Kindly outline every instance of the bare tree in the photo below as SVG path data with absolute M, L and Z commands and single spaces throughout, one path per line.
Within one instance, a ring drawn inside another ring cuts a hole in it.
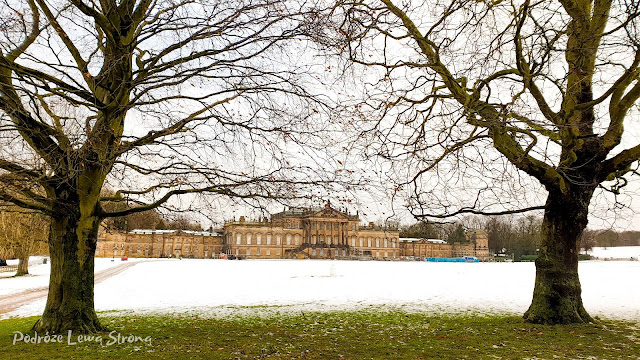
M 408 204 L 418 219 L 444 218 L 461 214 L 504 214 L 544 210 L 540 255 L 536 262 L 536 280 L 532 303 L 524 317 L 529 322 L 554 324 L 593 321 L 583 306 L 578 271 L 578 242 L 587 224 L 590 202 L 597 191 L 607 190 L 617 196 L 637 169 L 640 150 L 637 139 L 624 135 L 624 126 L 636 112 L 640 95 L 640 43 L 638 18 L 640 11 L 638 2 L 605 0 L 515 1 L 413 1 L 374 0 L 370 1 L 345 1 L 334 13 L 336 21 L 326 31 L 336 31 L 343 41 L 336 45 L 350 58 L 350 70 L 364 65 L 371 70 L 364 87 L 367 100 L 356 104 L 363 127 L 377 129 L 369 133 L 367 150 L 400 163 L 398 177 L 409 176 L 410 180 L 399 184 L 410 195 Z M 536 197 L 538 190 L 546 191 L 546 200 Z M 538 186 L 519 174 L 526 174 L 537 181 Z
M 13 206 L 8 207 L 2 207 L 3 211 L 0 214 L 0 248 L 4 254 L 10 254 L 14 257 L 18 258 L 18 266 L 16 276 L 20 276 L 28 274 L 29 258 L 32 255 L 41 255 L 46 254 L 47 250 L 48 221 L 44 215 L 31 211 L 21 211 Z
M 293 199 L 311 192 L 299 191 L 325 180 L 316 163 L 323 160 L 313 149 L 321 148 L 322 123 L 313 121 L 324 110 L 316 95 L 305 89 L 309 69 L 302 60 L 311 56 L 298 39 L 314 16 L 309 3 L 272 0 L 191 1 L 105 0 L 99 2 L 27 0 L 2 0 L 0 32 L 0 134 L 3 145 L 0 155 L 0 199 L 50 216 L 49 247 L 52 271 L 46 308 L 33 329 L 55 333 L 66 330 L 89 332 L 104 330 L 94 310 L 94 255 L 99 225 L 103 219 L 128 215 L 159 207 L 195 206 L 200 200 L 190 195 L 205 193 L 252 202 L 262 199 Z M 127 206 L 122 211 L 107 211 L 104 202 L 124 202 Z M 100 196 L 104 184 L 117 191 L 111 196 Z M 35 165 L 26 160 L 35 156 Z

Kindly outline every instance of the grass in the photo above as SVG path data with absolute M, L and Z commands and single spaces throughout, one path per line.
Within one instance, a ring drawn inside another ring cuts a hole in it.
M 518 317 L 498 315 L 438 315 L 375 309 L 371 310 L 301 313 L 265 317 L 249 316 L 225 318 L 201 318 L 195 315 L 116 316 L 106 313 L 101 316 L 103 323 L 123 336 L 134 335 L 140 337 L 133 343 L 106 345 L 111 339 L 108 333 L 102 334 L 103 345 L 93 341 L 68 346 L 66 333 L 61 344 L 29 344 L 22 342 L 12 345 L 15 330 L 27 334 L 37 318 L 19 318 L 0 321 L 0 353 L 3 358 L 19 359 L 112 359 L 123 357 L 130 359 L 189 359 L 193 358 L 218 359 L 494 359 L 637 359 L 640 354 L 640 329 L 635 323 L 601 320 L 596 324 L 561 326 L 546 326 L 526 324 Z M 139 338 L 151 337 L 150 345 Z M 70 341 L 78 342 L 75 333 Z

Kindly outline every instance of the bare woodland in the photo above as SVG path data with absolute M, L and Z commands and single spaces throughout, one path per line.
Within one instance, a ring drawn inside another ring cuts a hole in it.
M 310 26 L 311 15 L 305 5 L 287 1 L 104 1 L 87 3 L 83 1 L 5 0 L 0 8 L 0 122 L 2 140 L 0 200 L 47 215 L 51 221 L 48 239 L 52 273 L 45 312 L 33 328 L 40 332 L 66 331 L 93 332 L 103 330 L 93 307 L 93 267 L 98 228 L 103 220 L 132 214 L 163 206 L 182 209 L 201 205 L 190 194 L 206 193 L 258 205 L 261 199 L 294 199 L 311 193 L 310 188 L 329 182 L 312 161 L 302 162 L 302 157 L 320 159 L 314 143 L 324 130 L 320 121 L 313 121 L 323 110 L 322 97 L 307 91 L 305 78 L 313 64 L 299 63 L 299 43 L 294 41 Z M 125 208 L 104 205 L 125 202 Z M 107 184 L 112 193 L 103 197 Z M 177 196 L 184 203 L 171 203 Z
M 356 172 L 338 171 L 342 163 L 327 153 L 351 129 L 365 156 L 388 162 L 392 187 L 417 219 L 429 221 L 464 214 L 511 214 L 537 210 L 544 212 L 534 296 L 525 321 L 554 324 L 593 321 L 582 304 L 578 272 L 578 242 L 587 224 L 590 203 L 597 190 L 620 194 L 639 165 L 640 145 L 625 137 L 624 128 L 637 108 L 640 91 L 640 38 L 637 33 L 640 10 L 635 2 L 592 0 L 524 2 L 434 1 L 423 2 L 363 1 L 331 3 L 328 10 L 306 2 L 269 0 L 197 1 L 105 0 L 97 1 L 0 0 L 0 200 L 47 216 L 50 221 L 48 240 L 52 269 L 47 305 L 34 330 L 94 332 L 104 330 L 93 307 L 93 267 L 98 228 L 103 221 L 156 209 L 196 209 L 214 200 L 191 195 L 204 194 L 259 206 L 265 202 L 309 199 L 340 181 L 363 187 Z M 318 46 L 328 59 L 335 55 L 358 89 L 341 99 L 329 97 L 321 74 L 326 68 L 323 58 L 313 56 Z M 348 112 L 338 113 L 329 103 L 339 100 Z M 532 196 L 531 187 L 548 195 L 545 199 Z
M 29 258 L 30 255 L 43 255 L 47 253 L 47 242 L 49 222 L 47 218 L 41 214 L 31 211 L 26 212 L 14 207 L 4 208 L 0 215 L 0 259 L 15 258 L 19 260 L 16 276 L 28 274 Z
M 589 205 L 596 191 L 606 190 L 617 196 L 636 172 L 640 155 L 640 145 L 624 136 L 625 125 L 633 120 L 640 95 L 640 53 L 637 18 L 640 13 L 637 3 L 605 0 L 520 2 L 434 1 L 399 2 L 382 1 L 346 2 L 334 14 L 334 24 L 326 30 L 342 40 L 341 53 L 355 66 L 370 68 L 378 74 L 366 89 L 367 99 L 355 103 L 364 127 L 368 127 L 372 153 L 398 163 L 397 188 L 407 193 L 407 203 L 415 217 L 425 220 L 445 218 L 461 214 L 504 214 L 545 210 L 533 301 L 524 318 L 529 322 L 555 324 L 593 321 L 582 304 L 578 272 L 578 242 L 588 222 Z M 536 181 L 547 194 L 546 200 L 533 197 L 536 191 L 525 175 Z

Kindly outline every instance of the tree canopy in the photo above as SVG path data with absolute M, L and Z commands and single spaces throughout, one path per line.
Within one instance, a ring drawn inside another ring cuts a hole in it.
M 560 323 L 591 321 L 581 302 L 581 290 L 577 274 L 577 245 L 588 220 L 589 206 L 595 192 L 605 190 L 618 197 L 638 167 L 640 145 L 633 134 L 625 136 L 625 127 L 636 115 L 640 88 L 640 39 L 637 28 L 640 9 L 636 3 L 606 0 L 514 1 L 482 2 L 465 0 L 396 2 L 392 0 L 344 1 L 334 14 L 333 30 L 339 39 L 333 44 L 350 62 L 350 67 L 364 66 L 372 71 L 364 86 L 365 100 L 355 101 L 355 117 L 363 128 L 370 129 L 367 151 L 397 163 L 393 175 L 415 217 L 426 220 L 450 217 L 466 213 L 493 215 L 545 210 L 533 303 L 525 317 L 529 322 Z M 536 180 L 539 189 L 530 181 L 522 174 Z

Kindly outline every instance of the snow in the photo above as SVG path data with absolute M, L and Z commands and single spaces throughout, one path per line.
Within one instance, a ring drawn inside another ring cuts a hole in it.
M 30 257 L 29 274 L 21 277 L 13 277 L 16 271 L 0 273 L 0 296 L 12 294 L 23 291 L 38 288 L 47 287 L 49 283 L 50 265 L 50 260 L 47 258 L 47 264 L 42 264 L 44 257 Z M 115 259 L 112 263 L 111 258 L 96 258 L 94 269 L 98 272 L 121 264 L 120 259 Z M 18 260 L 9 260 L 7 262 L 10 266 L 14 261 L 17 266 Z M 133 259 L 130 261 L 137 261 L 137 259 Z
M 640 260 L 640 246 L 625 246 L 621 247 L 594 247 L 591 251 L 587 252 L 598 259 L 621 259 L 628 260 L 632 259 L 636 260 Z
M 523 313 L 530 304 L 535 278 L 535 267 L 533 263 L 445 263 L 381 261 L 279 260 L 253 260 L 156 259 L 142 262 L 96 285 L 95 294 L 95 306 L 98 311 L 148 312 L 157 313 L 194 312 L 204 315 L 217 316 L 249 309 L 256 306 L 270 308 L 276 311 L 297 311 L 347 309 L 359 309 L 369 307 L 396 307 L 409 310 L 434 312 Z M 640 276 L 640 261 L 584 261 L 579 266 L 585 307 L 593 316 L 640 321 L 640 287 L 634 285 Z M 33 266 L 34 277 L 28 278 L 0 279 L 0 294 L 12 293 L 33 286 L 31 282 L 46 283 L 48 265 Z M 2 317 L 38 315 L 42 313 L 46 301 L 43 297 Z M 97 258 L 96 269 L 122 264 L 117 260 Z M 15 281 L 10 290 L 6 287 L 8 280 Z

